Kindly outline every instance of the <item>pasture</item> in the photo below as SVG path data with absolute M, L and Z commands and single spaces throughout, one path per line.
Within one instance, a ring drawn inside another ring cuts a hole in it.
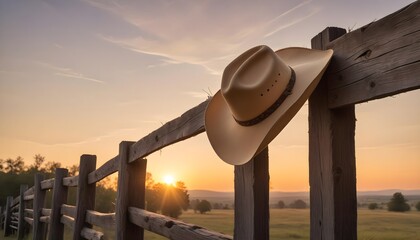
M 375 210 L 359 209 L 358 214 L 358 239 L 363 240 L 413 240 L 420 239 L 420 212 L 414 210 L 404 213 L 389 212 L 385 210 Z M 294 209 L 270 209 L 270 239 L 294 240 L 299 239 L 309 239 L 309 209 L 300 210 Z M 201 215 L 190 210 L 181 215 L 180 219 L 186 222 L 195 224 L 217 231 L 232 235 L 233 233 L 233 210 L 213 210 L 209 213 Z M 145 230 L 145 240 L 160 240 L 167 239 L 146 231 Z M 108 239 L 113 239 L 113 232 L 105 230 Z M 70 230 L 68 228 L 65 239 L 72 239 Z M 0 233 L 0 239 L 17 239 L 14 237 L 5 238 Z M 30 235 L 27 239 L 32 239 Z

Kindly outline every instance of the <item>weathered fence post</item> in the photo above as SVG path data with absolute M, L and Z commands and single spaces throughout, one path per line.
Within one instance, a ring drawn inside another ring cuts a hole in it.
M 19 210 L 18 215 L 19 213 L 18 222 L 18 239 L 23 239 L 26 231 L 25 232 L 26 228 L 27 225 L 24 219 L 25 214 L 24 209 L 25 211 L 25 205 L 24 194 L 27 189 L 28 189 L 28 185 L 22 185 L 20 186 L 19 205 Z
M 42 209 L 44 206 L 45 197 L 46 193 L 45 191 L 41 189 L 41 183 L 44 179 L 45 178 L 43 174 L 37 173 L 34 178 L 34 189 L 33 210 L 33 239 L 36 240 L 41 240 L 45 238 L 46 228 L 46 224 L 40 221 L 40 217 L 42 216 Z
M 129 163 L 129 148 L 134 142 L 124 141 L 120 143 L 119 149 L 120 165 L 118 171 L 118 186 L 116 210 L 116 240 L 125 240 L 136 239 L 143 240 L 144 236 L 144 229 L 130 222 L 128 218 L 128 207 L 134 207 L 144 209 L 145 205 L 145 183 L 147 159 L 139 159 L 133 162 Z
M 82 239 L 81 232 L 84 227 L 92 228 L 91 224 L 85 223 L 85 218 L 87 210 L 93 210 L 95 203 L 96 183 L 88 184 L 88 174 L 96 169 L 96 155 L 82 155 L 80 160 L 78 182 L 77 190 L 76 213 L 73 232 L 73 240 L 77 240 Z
M 239 240 L 269 240 L 269 174 L 268 147 L 243 166 L 235 166 L 235 206 L 234 239 Z
M 61 223 L 61 206 L 67 202 L 68 187 L 62 184 L 63 180 L 68 174 L 68 170 L 63 168 L 57 168 L 55 171 L 54 184 L 52 198 L 52 204 L 50 218 L 50 223 L 48 238 L 50 240 L 62 240 L 64 236 L 64 224 Z
M 3 209 L 1 205 L 0 207 L 0 229 L 4 229 L 4 222 L 3 221 L 4 217 L 4 213 L 2 211 Z
M 355 111 L 354 105 L 347 106 L 337 109 L 328 109 L 328 83 L 326 79 L 322 79 L 309 100 L 309 167 L 310 189 L 310 224 L 310 238 L 315 240 L 330 239 L 334 240 L 341 239 L 357 239 L 357 209 L 356 186 L 355 149 L 355 143 L 354 139 L 355 131 Z M 344 29 L 329 27 L 312 39 L 312 48 L 317 49 L 326 49 L 328 43 L 346 33 Z M 327 71 L 334 71 L 334 69 L 328 69 Z
M 5 212 L 4 229 L 4 237 L 9 236 L 11 234 L 11 230 L 10 226 L 11 222 L 11 206 L 13 201 L 13 197 L 8 195 L 5 208 Z

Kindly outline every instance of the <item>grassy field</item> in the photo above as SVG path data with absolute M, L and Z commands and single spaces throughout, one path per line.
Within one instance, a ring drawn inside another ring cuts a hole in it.
M 414 211 L 403 213 L 399 213 L 389 212 L 385 210 L 372 210 L 362 209 L 357 213 L 359 214 L 358 229 L 358 239 L 363 240 L 420 240 L 420 212 Z M 270 233 L 271 239 L 283 239 L 288 240 L 305 239 L 309 239 L 309 210 L 281 209 L 271 209 L 270 224 Z M 192 211 L 184 212 L 180 219 L 186 222 L 195 224 L 217 231 L 225 233 L 229 235 L 233 234 L 233 210 L 213 210 L 212 212 L 202 215 L 193 213 Z M 146 231 L 145 236 L 145 240 L 156 240 L 167 239 Z M 108 239 L 113 239 L 113 233 L 110 231 L 104 231 L 108 235 Z M 3 232 L 0 232 L 0 239 L 16 239 L 14 238 L 3 238 Z M 68 229 L 66 239 L 71 239 L 71 234 Z

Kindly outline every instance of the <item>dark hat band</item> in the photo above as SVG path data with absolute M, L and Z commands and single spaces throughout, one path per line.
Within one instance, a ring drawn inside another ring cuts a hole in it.
M 274 103 L 262 113 L 256 117 L 250 120 L 242 121 L 238 120 L 234 118 L 237 123 L 243 126 L 251 126 L 259 123 L 271 115 L 284 101 L 287 97 L 288 96 L 292 94 L 292 90 L 294 86 L 296 80 L 296 76 L 294 71 L 290 66 L 291 72 L 291 76 L 285 90 L 284 91 Z

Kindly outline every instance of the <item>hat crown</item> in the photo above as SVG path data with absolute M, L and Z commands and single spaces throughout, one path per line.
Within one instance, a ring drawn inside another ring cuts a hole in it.
M 272 49 L 266 46 L 257 46 L 243 53 L 230 63 L 225 69 L 222 79 L 221 92 L 234 118 L 239 121 L 247 121 L 257 117 L 269 108 L 282 95 L 286 88 L 291 76 L 291 69 Z

